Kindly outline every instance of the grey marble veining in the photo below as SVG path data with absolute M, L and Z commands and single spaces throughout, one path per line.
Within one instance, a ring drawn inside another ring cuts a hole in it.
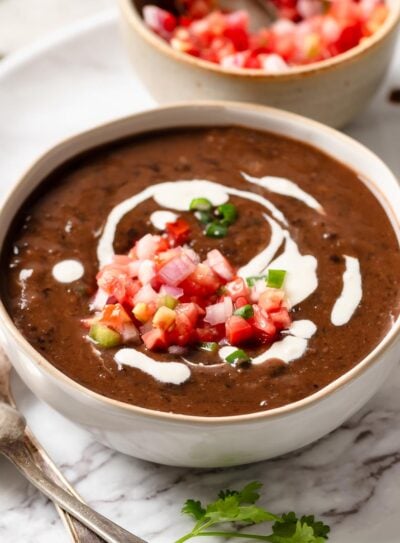
M 256 478 L 265 484 L 263 500 L 274 511 L 294 510 L 322 515 L 332 526 L 332 543 L 399 543 L 398 525 L 400 495 L 400 367 L 373 400 L 359 413 L 338 430 L 317 443 L 286 457 L 252 465 L 224 470 L 193 470 L 162 467 L 124 456 L 98 444 L 85 432 L 40 402 L 15 377 L 14 388 L 19 406 L 27 416 L 29 423 L 52 457 L 86 500 L 102 513 L 154 543 L 171 543 L 190 527 L 190 522 L 180 515 L 180 508 L 185 498 L 194 497 L 208 501 L 220 488 L 239 486 Z M 119 38 L 114 18 L 111 14 L 99 18 L 96 24 L 83 24 L 81 31 L 69 33 L 47 50 L 38 51 L 28 64 L 0 63 L 0 194 L 4 193 L 37 154 L 67 135 L 106 120 L 151 106 L 152 102 L 132 73 Z M 0 459 L 0 541 L 16 543 L 67 543 L 68 539 L 53 507 L 24 481 L 5 460 Z M 396 85 L 400 87 L 400 47 L 390 78 L 370 108 L 347 131 L 379 153 L 399 175 L 400 171 L 400 106 L 390 105 L 386 99 L 388 89 Z

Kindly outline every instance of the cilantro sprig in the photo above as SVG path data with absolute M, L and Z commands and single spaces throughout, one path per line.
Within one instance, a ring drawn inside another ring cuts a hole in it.
M 239 538 L 245 540 L 254 540 L 275 543 L 324 543 L 328 538 L 330 528 L 322 522 L 317 520 L 312 516 L 303 516 L 299 518 L 292 512 L 280 515 L 276 515 L 257 505 L 260 496 L 259 491 L 262 487 L 261 483 L 255 481 L 248 484 L 241 490 L 226 490 L 219 493 L 217 499 L 205 506 L 198 500 L 188 499 L 182 509 L 182 513 L 190 516 L 195 522 L 193 529 L 174 543 L 182 543 L 196 537 L 213 536 L 224 538 Z M 272 532 L 268 534 L 262 534 L 246 533 L 238 528 L 247 526 L 260 524 L 266 522 L 272 522 Z M 233 529 L 229 530 L 228 524 L 232 525 Z

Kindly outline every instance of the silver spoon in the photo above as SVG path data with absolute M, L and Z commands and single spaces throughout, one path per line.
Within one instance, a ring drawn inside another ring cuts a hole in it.
M 73 528 L 72 532 L 76 543 L 93 543 L 101 541 L 94 533 L 98 534 L 103 540 L 109 543 L 147 543 L 139 537 L 133 535 L 94 511 L 75 496 L 64 490 L 57 484 L 50 480 L 49 476 L 57 479 L 70 490 L 70 488 L 42 450 L 38 450 L 37 444 L 26 427 L 25 418 L 9 403 L 13 403 L 9 386 L 9 377 L 10 365 L 4 353 L 0 351 L 0 452 L 10 459 L 29 481 L 63 509 L 67 511 L 77 519 L 72 526 L 67 520 L 69 528 Z M 39 458 L 39 463 L 45 470 L 39 468 L 33 457 Z
M 27 450 L 36 464 L 46 475 L 50 479 L 57 484 L 82 501 L 80 497 L 66 480 L 36 439 L 27 426 L 25 429 L 24 444 Z M 55 504 L 57 510 L 63 523 L 71 536 L 73 543 L 104 543 L 104 540 L 99 538 L 95 533 L 91 531 Z M 10 386 L 10 377 L 11 365 L 5 353 L 0 348 L 0 400 L 15 407 L 15 402 L 13 398 Z

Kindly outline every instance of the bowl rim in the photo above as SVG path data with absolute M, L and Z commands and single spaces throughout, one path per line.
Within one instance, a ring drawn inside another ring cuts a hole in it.
M 390 348 L 400 337 L 400 315 L 383 338 L 369 354 L 348 371 L 318 391 L 299 400 L 273 409 L 239 415 L 219 416 L 211 417 L 159 411 L 138 406 L 104 396 L 77 382 L 58 369 L 34 348 L 17 328 L 7 310 L 0 294 L 0 334 L 3 327 L 7 330 L 16 344 L 22 349 L 36 369 L 42 369 L 46 376 L 56 380 L 59 384 L 89 400 L 102 404 L 106 408 L 115 409 L 127 415 L 135 415 L 177 424 L 186 423 L 195 423 L 202 426 L 235 425 L 246 423 L 256 423 L 264 420 L 277 418 L 301 411 L 329 397 L 334 393 L 351 383 L 379 360 L 382 353 Z M 190 101 L 172 104 L 124 116 L 112 121 L 101 123 L 90 129 L 81 131 L 74 135 L 64 138 L 33 161 L 18 178 L 0 203 L 0 217 L 4 216 L 9 206 L 16 206 L 8 223 L 8 228 L 22 204 L 14 205 L 14 196 L 26 182 L 26 179 L 37 166 L 45 162 L 49 157 L 56 156 L 75 141 L 93 136 L 120 124 L 130 123 L 138 119 L 145 119 L 164 112 L 214 108 L 226 110 L 230 108 L 236 111 L 259 113 L 270 120 L 287 121 L 300 126 L 303 133 L 319 131 L 324 131 L 327 135 L 340 140 L 347 145 L 357 149 L 367 155 L 387 171 L 394 181 L 399 182 L 390 169 L 376 154 L 354 139 L 321 123 L 293 113 L 261 105 L 241 102 L 208 100 L 210 101 Z M 395 208 L 374 182 L 368 178 L 372 185 L 379 190 L 397 223 L 398 237 L 400 246 L 400 209 L 396 214 Z M 100 144 L 85 144 L 83 149 L 62 160 L 57 159 L 57 167 L 67 160 Z M 251 127 L 251 121 L 239 125 Z M 119 138 L 111 138 L 104 143 L 110 143 Z M 0 244 L 0 252 L 4 243 L 5 237 Z M 292 138 L 305 142 L 299 136 Z M 318 149 L 318 145 L 314 142 L 310 144 Z M 30 195 L 29 190 L 23 201 Z M 138 135 L 146 133 L 143 129 Z M 40 180 L 34 187 L 40 185 Z M 232 122 L 234 126 L 240 124 Z M 400 184 L 398 190 L 400 196 Z
M 389 14 L 382 26 L 371 36 L 367 38 L 361 43 L 347 51 L 331 58 L 306 65 L 291 67 L 288 72 L 271 74 L 265 73 L 261 70 L 251 69 L 229 68 L 213 63 L 173 49 L 170 45 L 146 26 L 136 7 L 133 0 L 118 0 L 122 16 L 129 24 L 142 38 L 162 54 L 183 64 L 218 75 L 235 79 L 249 79 L 261 82 L 275 83 L 295 79 L 308 77 L 347 64 L 354 62 L 375 48 L 396 29 L 400 22 L 400 2 L 392 0 L 389 7 Z

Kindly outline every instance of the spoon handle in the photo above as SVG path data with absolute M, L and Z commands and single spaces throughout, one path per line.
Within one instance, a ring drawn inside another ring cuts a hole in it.
M 36 439 L 27 426 L 25 433 L 24 444 L 28 449 L 38 467 L 45 473 L 48 478 L 82 501 L 80 497 L 64 477 Z M 104 543 L 104 540 L 99 538 L 96 534 L 67 513 L 57 505 L 55 505 L 62 520 L 72 539 L 73 543 Z
M 102 538 L 108 543 L 147 543 L 142 539 L 128 532 L 119 526 L 104 517 L 51 481 L 37 466 L 33 460 L 32 456 L 23 441 L 16 441 L 7 447 L 3 447 L 2 451 L 14 464 L 28 480 L 50 499 Z

